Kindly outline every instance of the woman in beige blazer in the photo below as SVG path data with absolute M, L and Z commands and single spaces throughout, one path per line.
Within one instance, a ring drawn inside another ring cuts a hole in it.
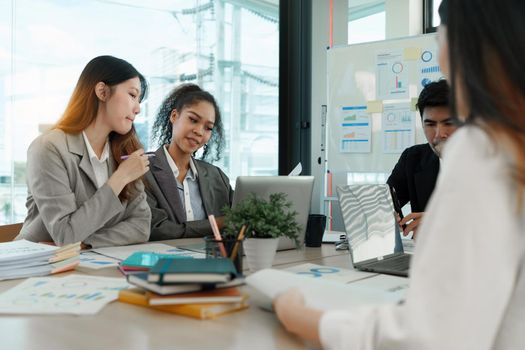
M 213 233 L 207 218 L 211 213 L 216 216 L 219 227 L 222 228 L 223 218 L 222 207 L 231 205 L 233 192 L 227 176 L 217 167 L 202 160 L 195 159 L 196 152 L 202 151 L 201 158 L 219 160 L 223 143 L 223 131 L 221 115 L 214 97 L 194 84 L 183 84 L 174 89 L 162 103 L 153 127 L 153 133 L 161 147 L 155 152 L 156 156 L 151 159 L 151 171 L 146 174 L 146 191 L 148 195 L 148 202 L 152 211 L 151 240 L 155 240 L 204 236 Z
M 111 56 L 99 56 L 90 61 L 82 72 L 68 105 L 62 117 L 52 129 L 36 138 L 29 147 L 27 159 L 27 174 L 28 196 L 26 205 L 28 213 L 21 231 L 17 238 L 35 241 L 53 241 L 57 246 L 80 241 L 84 247 L 100 247 L 144 242 L 149 239 L 151 214 L 147 204 L 145 192 L 140 177 L 149 170 L 149 162 L 140 145 L 132 122 L 140 111 L 140 104 L 148 87 L 143 76 L 128 62 Z

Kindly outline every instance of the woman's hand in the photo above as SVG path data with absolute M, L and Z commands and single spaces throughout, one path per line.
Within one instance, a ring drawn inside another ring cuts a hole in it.
M 117 169 L 108 180 L 108 185 L 113 189 L 114 193 L 118 196 L 124 187 L 129 183 L 137 179 L 146 173 L 149 169 L 149 159 L 144 153 L 144 149 L 139 149 L 129 155 L 127 159 L 122 162 Z
M 287 331 L 295 334 L 302 338 L 307 340 L 315 344 L 320 345 L 319 331 L 318 331 L 320 319 L 322 315 L 321 311 L 305 306 L 305 301 L 302 293 L 297 288 L 293 288 L 277 296 L 274 300 L 273 305 L 277 316 Z

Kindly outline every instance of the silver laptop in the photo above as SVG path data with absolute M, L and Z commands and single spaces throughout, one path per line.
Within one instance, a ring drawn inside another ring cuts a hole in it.
M 395 221 L 393 202 L 388 185 L 350 185 L 337 187 L 337 193 L 344 223 L 353 267 L 358 270 L 403 276 L 408 276 L 410 260 L 410 254 L 403 253 L 399 230 Z
M 287 194 L 287 199 L 292 202 L 291 210 L 297 212 L 296 220 L 300 226 L 299 239 L 300 246 L 304 243 L 304 238 L 310 209 L 314 180 L 314 176 L 237 176 L 232 207 L 253 193 L 262 198 L 269 199 L 270 194 L 281 192 Z M 286 237 L 280 237 L 277 250 L 283 250 L 296 248 L 294 241 Z

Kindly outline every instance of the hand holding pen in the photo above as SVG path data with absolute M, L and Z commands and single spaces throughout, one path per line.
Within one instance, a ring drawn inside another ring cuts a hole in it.
M 143 149 L 140 149 L 124 157 L 126 157 L 119 165 L 115 172 L 111 176 L 108 180 L 108 184 L 117 196 L 127 184 L 134 181 L 149 171 L 149 158 L 151 155 L 146 154 Z
M 146 152 L 142 155 L 144 155 L 149 158 L 154 157 L 156 156 L 155 152 Z M 131 156 L 129 155 L 124 155 L 119 158 L 122 160 L 126 160 Z

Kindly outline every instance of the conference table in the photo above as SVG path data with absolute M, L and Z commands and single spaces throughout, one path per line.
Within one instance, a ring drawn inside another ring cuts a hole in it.
M 252 305 L 248 309 L 211 320 L 200 320 L 115 301 L 106 306 L 97 314 L 92 316 L 46 315 L 0 315 L 0 350 L 29 349 L 72 349 L 76 350 L 117 349 L 212 349 L 216 350 L 229 349 L 271 350 L 276 349 L 303 349 L 311 347 L 285 331 L 274 314 Z M 278 251 L 273 264 L 274 268 L 281 269 L 307 263 L 347 268 L 351 268 L 348 251 L 336 251 L 334 244 L 325 244 L 317 248 L 305 247 L 299 250 Z M 112 267 L 87 273 L 76 271 L 56 275 L 82 274 L 111 277 L 124 277 L 116 268 Z M 200 243 L 201 239 L 180 239 L 160 242 L 174 246 Z M 18 284 L 23 280 L 0 281 L 0 293 Z M 249 294 L 255 292 L 248 286 L 242 286 L 243 291 Z M 245 274 L 249 273 L 246 269 L 247 264 L 244 260 Z

